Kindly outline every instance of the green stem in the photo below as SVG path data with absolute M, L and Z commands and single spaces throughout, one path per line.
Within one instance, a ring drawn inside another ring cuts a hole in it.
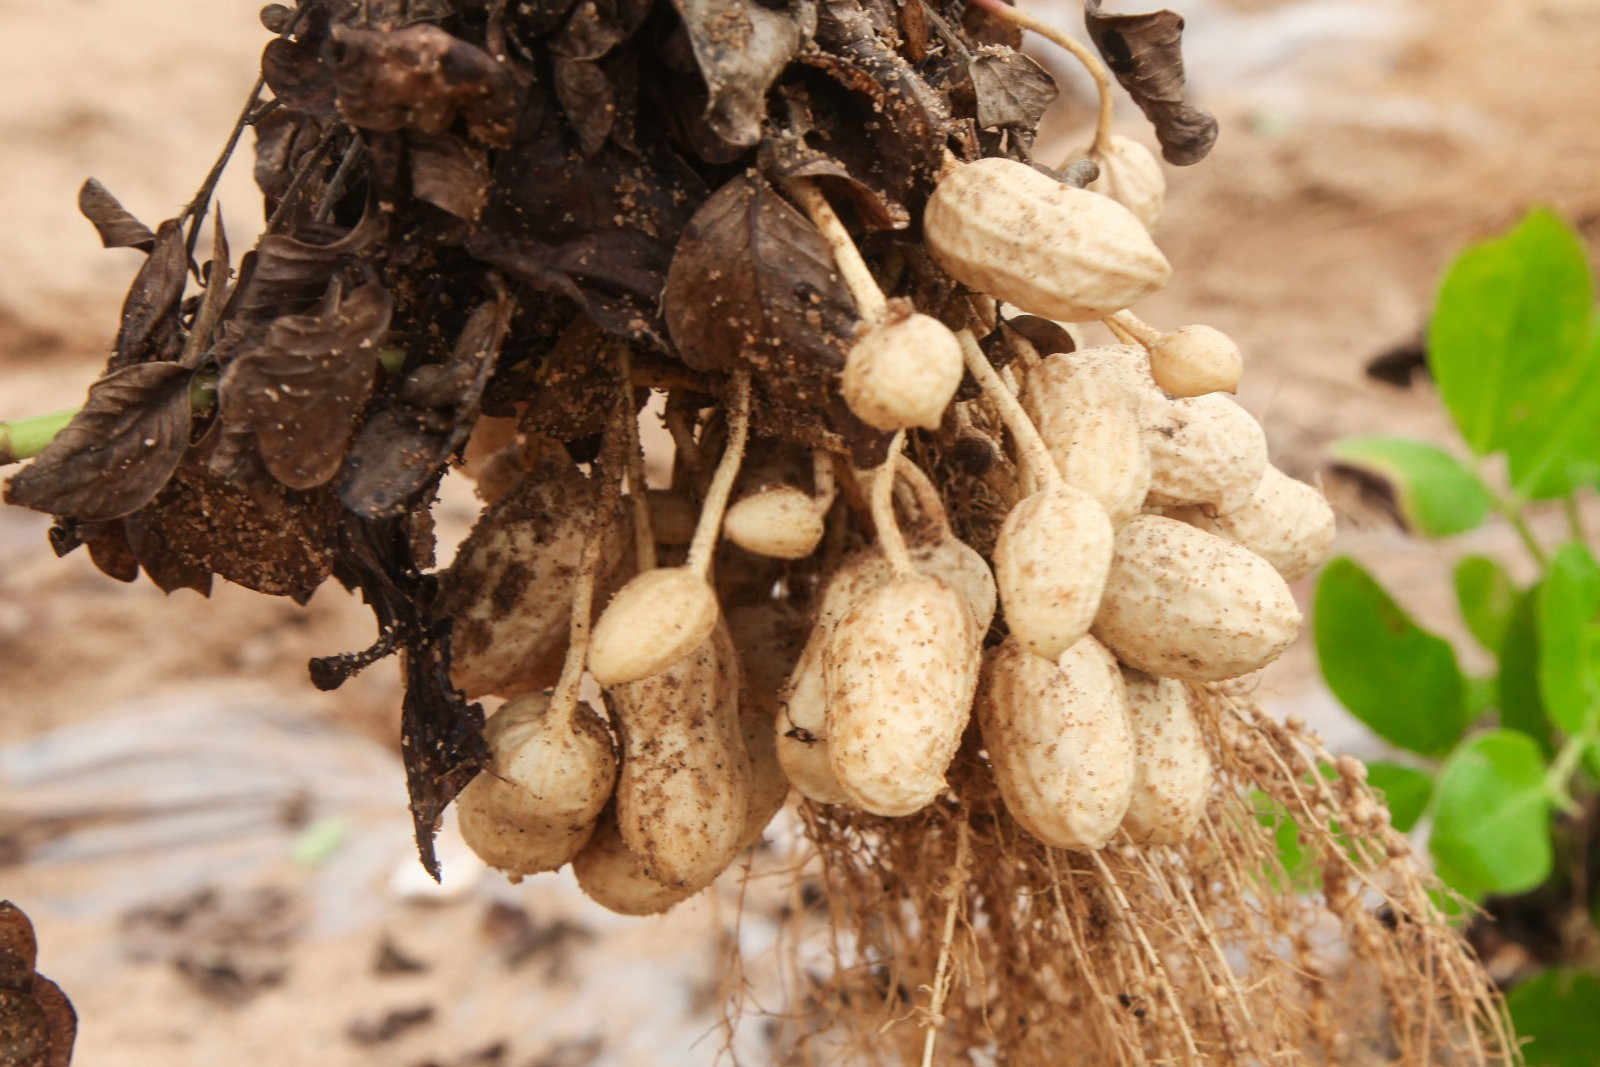
M 1496 507 L 1512 526 L 1530 555 L 1542 570 L 1548 566 L 1549 557 L 1535 536 L 1525 517 L 1522 501 L 1511 496 L 1501 496 L 1497 494 L 1494 501 Z
M 80 408 L 71 408 L 44 415 L 33 416 L 0 422 L 0 467 L 37 456 L 77 414 Z
M 1571 538 L 1581 544 L 1586 543 L 1586 537 L 1576 488 L 1563 497 L 1563 506 Z
M 1570 794 L 1569 783 L 1585 751 L 1600 738 L 1600 724 L 1592 721 L 1580 731 L 1568 737 L 1552 762 L 1547 773 L 1546 782 L 1547 789 L 1554 803 L 1569 815 L 1578 813 L 1579 806 Z

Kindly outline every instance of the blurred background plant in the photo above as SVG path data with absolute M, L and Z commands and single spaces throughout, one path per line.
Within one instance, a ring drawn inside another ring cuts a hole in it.
M 1499 557 L 1471 552 L 1456 559 L 1452 579 L 1461 621 L 1495 665 L 1485 672 L 1463 670 L 1452 642 L 1420 625 L 1366 568 L 1346 555 L 1328 563 L 1315 587 L 1314 638 L 1322 675 L 1341 704 L 1406 758 L 1369 762 L 1369 779 L 1387 795 L 1395 827 L 1425 836 L 1437 872 L 1458 895 L 1474 942 L 1505 990 L 1531 1065 L 1590 1065 L 1599 1046 L 1600 883 L 1600 571 L 1583 525 L 1580 496 L 1600 477 L 1600 336 L 1593 277 L 1579 236 L 1550 210 L 1534 209 L 1505 235 L 1468 247 L 1446 271 L 1426 335 L 1426 367 L 1465 448 L 1454 451 L 1404 436 L 1365 436 L 1340 439 L 1332 448 L 1337 468 L 1387 495 L 1405 527 L 1422 538 L 1444 539 L 1495 521 L 1510 526 L 1536 571 L 1532 581 L 1517 582 Z M 1534 509 L 1561 509 L 1566 523 L 1559 539 L 1540 539 L 1527 520 Z M 1281 824 L 1280 847 L 1294 870 L 1298 831 Z

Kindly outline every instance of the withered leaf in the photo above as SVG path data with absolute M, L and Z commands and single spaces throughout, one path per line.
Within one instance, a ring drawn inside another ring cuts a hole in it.
M 411 134 L 406 138 L 410 151 L 412 190 L 415 196 L 465 220 L 476 222 L 488 199 L 490 176 L 486 155 L 481 149 L 473 148 L 455 136 Z
M 567 118 L 577 133 L 581 152 L 586 157 L 596 153 L 609 136 L 618 112 L 610 83 L 603 70 L 595 62 L 557 57 L 553 62 L 555 94 Z
M 758 165 L 764 175 L 776 182 L 799 178 L 817 179 L 827 190 L 845 194 L 856 209 L 863 223 L 875 229 L 903 229 L 909 225 L 910 215 L 904 204 L 886 190 L 873 186 L 850 171 L 842 161 L 811 146 L 799 132 L 790 129 L 777 132 L 763 140 L 758 156 Z
M 262 76 L 276 98 L 285 109 L 325 119 L 336 116 L 334 82 L 331 70 L 322 61 L 318 42 L 314 39 L 297 41 L 279 37 L 268 43 L 263 52 L 260 67 Z
M 87 521 L 114 519 L 130 513 L 150 501 L 171 477 L 189 443 L 190 415 L 189 382 L 192 372 L 176 363 L 145 363 L 111 372 L 91 385 L 84 407 L 29 466 L 9 480 L 4 497 L 8 502 L 55 514 Z
M 132 247 L 149 253 L 155 242 L 155 234 L 123 207 L 119 201 L 96 179 L 91 177 L 85 180 L 78 193 L 78 209 L 95 228 L 105 248 Z
M 1206 157 L 1217 137 L 1217 122 L 1211 115 L 1183 101 L 1185 77 L 1181 45 L 1184 17 L 1168 9 L 1145 14 L 1103 15 L 1100 0 L 1085 0 L 1085 21 L 1089 35 L 1118 80 L 1153 125 L 1165 159 L 1175 165 L 1191 165 Z
M 683 232 L 668 271 L 663 300 L 668 329 L 683 361 L 697 370 L 729 369 L 746 364 L 787 377 L 798 371 L 806 379 L 840 372 L 856 319 L 853 302 L 837 272 L 829 246 L 810 221 L 761 178 L 748 174 L 733 178 L 703 203 Z
M 289 488 L 307 489 L 329 481 L 340 468 L 356 420 L 374 385 L 378 342 L 388 327 L 393 302 L 383 286 L 369 281 L 345 295 L 336 280 L 316 314 L 282 316 L 271 323 L 258 344 L 236 349 L 219 383 L 219 405 L 224 424 L 252 429 L 261 456 L 272 476 Z
M 1076 346 L 1071 334 L 1057 322 L 1033 315 L 1019 314 L 1004 320 L 1004 327 L 1014 331 L 1033 346 L 1041 356 L 1074 352 Z
M 707 118 L 713 130 L 732 145 L 751 146 L 759 142 L 766 109 L 766 95 L 772 84 L 817 30 L 817 9 L 813 0 L 795 0 L 788 11 L 774 10 L 753 0 L 673 0 L 673 5 L 681 17 L 708 93 Z
M 77 1016 L 68 999 L 55 983 L 34 970 L 36 943 L 32 925 L 23 911 L 10 901 L 0 901 L 0 1043 L 1 1062 L 19 1067 L 69 1067 L 76 1033 Z
M 111 520 L 106 522 L 84 523 L 78 528 L 78 535 L 87 546 L 91 560 L 98 570 L 115 580 L 127 583 L 136 582 L 140 569 L 139 562 L 130 545 L 123 524 L 123 520 Z
M 353 514 L 372 519 L 402 515 L 415 495 L 441 472 L 450 455 L 464 444 L 478 413 L 483 394 L 515 310 L 515 302 L 503 291 L 496 299 L 482 303 L 470 314 L 447 363 L 420 366 L 407 374 L 389 405 L 376 413 L 362 426 L 338 481 L 340 499 Z
M 322 298 L 335 271 L 343 261 L 366 250 L 383 235 L 387 227 L 381 212 L 369 208 L 357 225 L 349 230 L 322 224 L 302 224 L 298 237 L 276 232 L 263 236 L 241 263 L 238 280 L 223 316 L 232 321 L 272 320 L 286 313 L 308 312 Z M 326 243 L 317 243 L 318 238 L 326 238 Z
M 401 741 L 419 859 L 435 880 L 441 875 L 432 841 L 442 812 L 485 762 L 488 750 L 482 736 L 484 717 L 480 704 L 469 704 L 450 681 L 449 632 L 429 626 L 430 605 L 436 594 L 437 580 L 420 572 L 412 555 L 412 532 L 405 518 L 371 522 L 346 513 L 339 527 L 335 575 L 347 589 L 359 590 L 373 611 L 378 625 L 378 640 L 370 650 L 314 660 L 309 664 L 314 683 L 321 689 L 335 688 L 354 672 L 403 646 L 406 652 Z
M 118 332 L 114 344 L 113 362 L 122 367 L 137 362 L 160 320 L 175 312 L 185 285 L 188 259 L 182 229 L 177 218 L 160 223 L 149 255 L 131 284 L 123 305 Z
M 549 53 L 554 57 L 578 60 L 597 60 L 608 54 L 637 30 L 648 15 L 652 6 L 651 0 L 580 0 L 571 10 L 562 27 L 548 42 Z
M 189 335 L 179 362 L 190 368 L 198 367 L 208 349 L 212 334 L 220 317 L 230 290 L 231 259 L 221 211 L 214 212 L 214 223 L 212 253 L 204 275 L 205 291 L 191 326 Z
M 163 592 L 169 594 L 180 588 L 189 588 L 208 598 L 212 585 L 212 570 L 192 557 L 177 551 L 169 544 L 162 527 L 149 519 L 147 507 L 121 520 L 128 548 L 138 565 Z
M 979 127 L 985 129 L 1011 128 L 1031 133 L 1058 94 L 1058 89 L 1050 75 L 1030 57 L 1004 46 L 990 45 L 977 50 L 968 66 L 976 101 L 976 120 Z
M 515 120 L 518 96 L 516 82 L 509 70 L 481 48 L 453 36 L 437 26 L 424 23 L 397 30 L 371 30 L 339 25 L 332 29 L 337 56 L 334 72 L 338 111 L 352 126 L 390 132 L 410 127 L 424 133 L 443 134 L 460 115 L 473 139 L 492 146 L 508 145 Z

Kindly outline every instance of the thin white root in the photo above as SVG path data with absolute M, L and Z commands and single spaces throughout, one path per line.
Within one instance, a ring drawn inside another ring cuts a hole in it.
M 829 245 L 842 279 L 851 292 L 862 320 L 869 324 L 879 321 L 887 310 L 887 301 L 882 290 L 868 268 L 849 232 L 817 185 L 812 180 L 797 178 L 786 183 L 787 190 L 800 204 Z
M 1026 468 L 1043 486 L 1050 487 L 1059 483 L 1060 476 L 1045 444 L 1032 422 L 982 351 L 971 331 L 964 329 L 956 333 L 968 368 L 1014 438 Z
M 903 536 L 893 514 L 892 493 L 899 456 L 904 444 L 905 430 L 899 430 L 892 437 L 884 463 L 875 471 L 871 487 L 870 507 L 880 546 L 896 574 L 909 574 L 913 570 Z
M 967 820 L 959 822 L 954 871 L 945 892 L 947 900 L 939 953 L 927 1014 L 921 1067 L 931 1067 L 939 1028 L 942 1022 L 942 1010 L 951 982 L 949 967 L 956 921 L 965 892 L 968 872 L 969 850 L 969 830 Z
M 727 445 L 709 486 L 685 564 L 703 577 L 708 574 L 712 554 L 715 548 L 728 499 L 741 464 L 748 436 L 751 386 L 749 371 L 741 369 L 734 372 L 732 409 L 728 417 L 729 428 Z

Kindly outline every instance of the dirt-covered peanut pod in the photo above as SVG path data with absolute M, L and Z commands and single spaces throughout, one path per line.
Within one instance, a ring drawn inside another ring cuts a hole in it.
M 1213 779 L 1212 762 L 1190 702 L 1187 686 L 1172 678 L 1156 678 L 1127 667 L 1123 671 L 1135 756 L 1135 777 L 1129 804 L 1122 825 L 1132 840 L 1139 844 L 1172 845 L 1186 840 L 1205 809 Z
M 481 859 L 515 878 L 561 868 L 585 845 L 616 781 L 616 761 L 609 733 L 600 717 L 581 702 L 556 707 L 545 694 L 530 694 L 506 703 L 488 718 L 483 731 L 490 755 L 486 766 L 455 799 L 461 836 Z
M 807 632 L 805 613 L 787 601 L 774 599 L 730 609 L 726 622 L 742 668 L 739 703 L 741 731 L 750 765 L 750 785 L 742 847 L 754 842 L 782 807 L 789 793 L 789 782 L 777 755 L 777 739 L 773 726 L 785 681 L 791 675 L 805 644 Z
M 587 540 L 599 543 L 598 580 L 602 588 L 619 580 L 629 566 L 626 512 L 614 504 L 602 508 L 600 487 L 580 473 L 559 450 L 542 452 L 534 469 L 515 491 L 484 511 L 448 569 L 440 577 L 439 616 L 453 619 L 451 682 L 470 699 L 490 694 L 512 697 L 545 689 L 556 682 L 568 644 L 570 617 L 579 560 Z
M 1259 669 L 1277 657 L 1297 637 L 1303 620 L 1285 581 L 1268 562 L 1243 547 L 1179 521 L 1157 515 L 1141 515 L 1116 532 L 1115 551 L 1093 632 L 1123 662 L 1149 674 L 1197 682 L 1230 679 Z
M 964 285 L 1006 301 L 1026 312 L 1057 320 L 1078 321 L 1103 318 L 1161 289 L 1172 270 L 1138 218 L 1119 203 L 1097 193 L 1067 186 L 1021 162 L 990 156 L 949 169 L 929 199 L 923 218 L 928 249 L 943 268 Z
M 1151 378 L 1162 390 L 1174 397 L 1195 397 L 1215 392 L 1236 393 L 1243 371 L 1243 357 L 1236 343 L 1226 334 L 1208 325 L 1194 324 L 1163 332 L 1155 329 L 1125 310 L 1105 320 L 1115 333 L 1135 339 L 1148 350 Z
M 1232 398 L 1216 392 L 1206 395 L 1160 402 L 1153 398 L 1143 406 L 1143 437 L 1150 452 L 1152 480 L 1146 504 L 1163 507 L 1177 505 L 1205 505 L 1218 514 L 1226 514 L 1248 504 L 1269 464 L 1266 437 L 1259 423 Z
M 1267 561 L 1289 582 L 1305 576 L 1326 561 L 1331 551 L 1336 530 L 1334 513 L 1323 494 L 1314 487 L 1289 476 L 1269 465 L 1251 497 L 1243 506 L 1217 516 L 1202 507 L 1175 508 L 1169 515 L 1240 544 Z
M 1125 819 L 1135 780 L 1135 751 L 1122 675 L 1113 656 L 1094 637 L 1084 637 L 1054 661 L 1036 655 L 1011 637 L 986 656 L 975 710 L 991 767 L 1008 810 L 1022 827 L 1045 844 L 1058 848 L 1097 849 L 1105 845 Z
M 750 387 L 748 372 L 735 373 L 733 410 L 727 446 L 708 490 L 685 565 L 652 569 L 637 575 L 614 596 L 595 625 L 588 662 L 590 672 L 601 686 L 607 688 L 646 678 L 667 668 L 707 641 L 722 615 L 715 591 L 707 577 L 717 535 L 744 450 L 748 432 Z
M 1099 175 L 1084 188 L 1110 198 L 1123 205 L 1149 230 L 1154 230 L 1164 208 L 1166 183 L 1160 163 L 1149 149 L 1139 142 L 1119 134 L 1111 134 L 1103 144 L 1092 145 L 1084 154 L 1098 165 Z
M 725 624 L 718 623 L 707 640 L 664 670 L 609 689 L 624 753 L 616 788 L 617 821 L 624 841 L 641 859 L 651 877 L 668 886 L 707 885 L 741 848 L 751 786 L 751 769 L 740 720 L 740 664 Z
M 997 588 L 1010 632 L 1035 654 L 1052 661 L 1087 633 L 1097 610 L 1111 560 L 1113 527 L 1105 508 L 1094 497 L 1064 482 L 1032 421 L 1000 379 L 968 330 L 960 333 L 967 365 L 1015 438 L 1025 469 L 1042 487 L 1015 505 L 1003 522 L 992 555 Z
M 465 841 L 485 862 L 516 877 L 560 868 L 584 846 L 617 781 L 617 762 L 610 734 L 601 718 L 577 698 L 587 650 L 594 584 L 602 553 L 600 540 L 592 538 L 581 553 L 569 616 L 568 647 L 553 695 L 531 694 L 504 704 L 487 720 L 484 731 L 489 761 L 456 798 L 459 825 Z
M 1142 349 L 1117 344 L 1050 356 L 1028 370 L 1021 399 L 1064 482 L 1097 499 L 1116 527 L 1140 512 L 1151 485 L 1151 462 L 1148 447 L 1142 435 L 1139 416 L 1140 398 L 1129 380 L 1145 358 Z
M 965 598 L 943 579 L 914 570 L 895 521 L 890 497 L 901 438 L 898 434 L 873 482 L 872 509 L 880 545 L 894 572 L 888 579 L 855 599 L 834 625 L 822 655 L 828 750 L 832 770 L 845 795 L 861 809 L 884 816 L 906 816 L 928 805 L 945 787 L 945 775 L 969 720 L 981 658 L 981 635 Z
M 644 916 L 662 913 L 699 892 L 704 886 L 667 886 L 651 877 L 643 860 L 629 849 L 620 832 L 614 808 L 604 809 L 590 840 L 572 860 L 573 871 L 580 889 L 595 902 L 615 913 L 628 916 Z

